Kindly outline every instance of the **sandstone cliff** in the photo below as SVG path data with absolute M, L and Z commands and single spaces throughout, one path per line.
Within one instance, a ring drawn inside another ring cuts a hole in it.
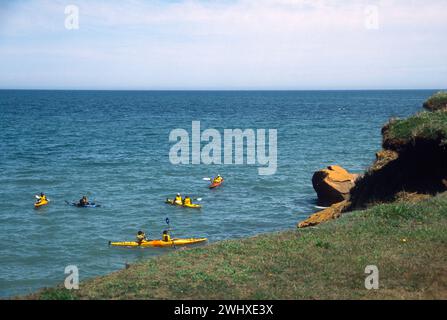
M 382 129 L 382 150 L 376 153 L 376 162 L 366 171 L 364 175 L 357 179 L 348 194 L 343 194 L 343 199 L 337 198 L 340 202 L 332 205 L 331 207 L 313 214 L 307 219 L 298 224 L 298 227 L 308 227 L 332 219 L 337 218 L 344 212 L 367 207 L 379 203 L 394 201 L 418 201 L 427 197 L 447 190 L 447 106 L 447 93 L 442 94 L 438 93 L 424 103 L 424 108 L 435 111 L 431 112 L 424 111 L 406 119 L 391 119 Z

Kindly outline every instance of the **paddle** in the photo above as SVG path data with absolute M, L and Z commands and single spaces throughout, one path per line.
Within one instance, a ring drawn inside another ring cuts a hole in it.
M 170 222 L 169 218 L 167 216 L 165 220 L 168 225 L 168 231 L 171 231 Z M 173 238 L 171 234 L 171 240 L 173 244 L 174 249 L 176 249 L 175 242 L 172 240 Z
M 211 181 L 211 178 L 207 177 L 206 177 L 202 179 L 206 181 Z

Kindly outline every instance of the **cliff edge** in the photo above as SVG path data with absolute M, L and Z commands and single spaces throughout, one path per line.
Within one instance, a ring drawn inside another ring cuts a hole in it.
M 298 224 L 300 228 L 314 225 L 329 220 L 340 217 L 343 212 L 366 208 L 376 204 L 397 201 L 395 200 L 411 201 L 425 198 L 447 190 L 447 93 L 437 93 L 428 99 L 424 104 L 425 109 L 434 111 L 422 111 L 405 119 L 391 119 L 382 129 L 382 150 L 376 153 L 376 160 L 370 168 L 360 177 L 355 181 L 355 185 L 350 189 L 349 196 L 344 198 L 342 202 L 337 203 L 322 211 L 317 212 Z

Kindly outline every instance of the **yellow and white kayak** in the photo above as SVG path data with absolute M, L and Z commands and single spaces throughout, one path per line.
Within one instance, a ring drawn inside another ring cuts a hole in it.
M 176 202 L 172 199 L 167 199 L 165 202 L 165 203 L 178 206 L 190 208 L 200 208 L 203 207 L 199 204 L 182 204 L 182 205 L 175 203 Z
M 179 239 L 175 239 L 175 238 L 170 241 L 156 240 L 150 240 L 139 243 L 135 241 L 121 242 L 109 242 L 109 245 L 113 246 L 136 247 L 168 247 L 186 245 L 199 243 L 207 241 L 207 238 L 201 238 Z
M 35 203 L 34 202 L 34 207 L 37 208 L 41 207 L 48 204 L 50 202 L 47 200 L 43 200 L 39 201 Z

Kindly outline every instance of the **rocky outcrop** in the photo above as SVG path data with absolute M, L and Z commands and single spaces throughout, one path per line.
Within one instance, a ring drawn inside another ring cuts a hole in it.
M 349 207 L 350 203 L 346 200 L 345 200 L 330 206 L 330 207 L 320 211 L 313 214 L 308 218 L 298 224 L 298 228 L 302 228 L 316 225 L 320 223 L 340 217 L 340 216 L 345 209 Z
M 392 119 L 382 127 L 382 144 L 383 150 L 376 154 L 376 161 L 356 184 L 350 193 L 351 206 L 350 210 L 364 208 L 376 203 L 396 201 L 402 193 L 417 195 L 432 195 L 447 190 L 447 186 L 444 182 L 447 176 L 447 112 L 438 109 L 431 112 L 420 112 L 405 119 Z M 447 93 L 432 96 L 428 101 L 432 105 L 442 106 L 443 101 L 447 101 Z
M 371 170 L 378 170 L 382 168 L 391 161 L 396 160 L 398 157 L 398 153 L 392 150 L 382 150 L 376 153 L 376 160 L 370 169 Z
M 312 183 L 318 197 L 318 205 L 327 206 L 349 199 L 350 190 L 354 187 L 358 175 L 349 173 L 348 171 L 341 167 L 336 165 L 332 165 L 324 169 L 315 172 L 312 178 Z
M 376 153 L 376 161 L 359 179 L 338 166 L 331 166 L 315 173 L 312 181 L 319 198 L 319 202 L 325 204 L 337 202 L 330 207 L 314 214 L 297 225 L 301 228 L 315 225 L 322 222 L 337 218 L 344 212 L 360 209 L 379 203 L 399 201 L 404 201 L 409 203 L 421 201 L 433 195 L 447 190 L 447 93 L 438 93 L 430 98 L 423 106 L 433 112 L 420 112 L 406 119 L 391 119 L 382 129 L 382 150 Z
M 386 150 L 381 152 L 382 156 L 378 158 L 362 178 L 357 181 L 356 185 L 351 191 L 350 197 L 351 205 L 350 210 L 365 208 L 376 203 L 389 202 L 394 201 L 399 198 L 399 194 L 403 192 L 411 194 L 433 195 L 437 193 L 447 190 L 447 187 L 444 181 L 447 176 L 447 149 L 438 138 L 432 140 L 415 137 L 411 142 L 405 143 L 388 141 L 388 145 L 396 148 L 396 150 Z

